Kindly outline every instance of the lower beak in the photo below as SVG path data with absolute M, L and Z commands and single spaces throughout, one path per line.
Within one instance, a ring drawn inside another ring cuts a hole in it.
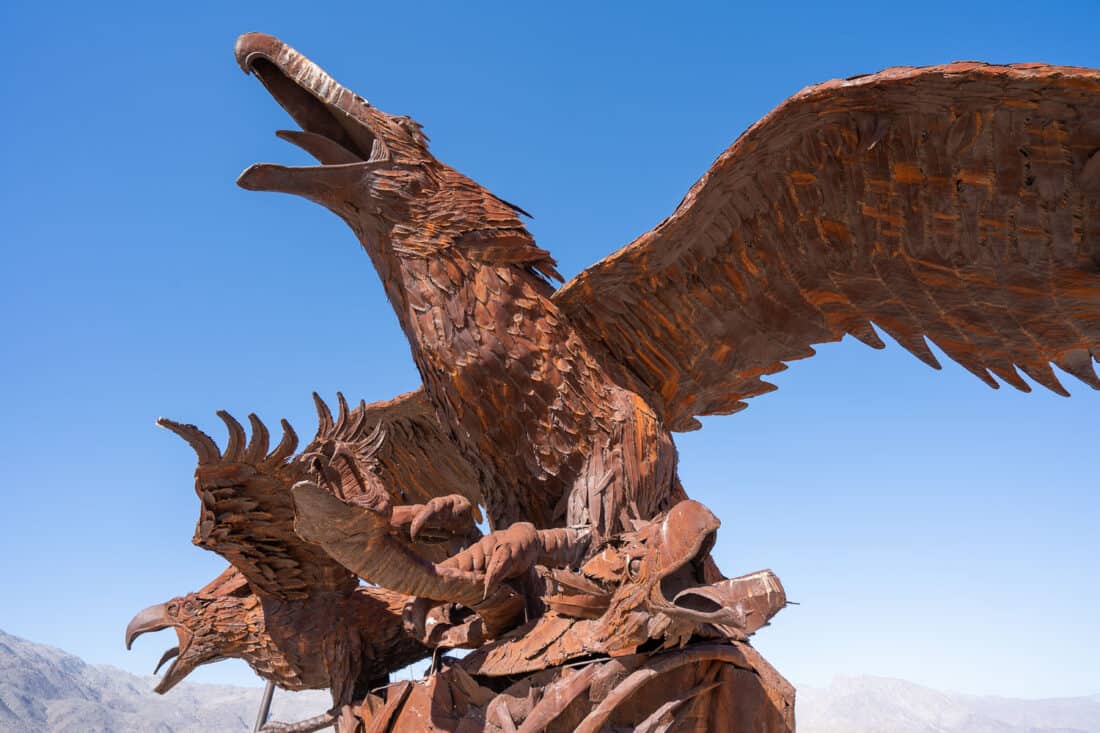
M 665 598 L 660 598 L 655 605 L 666 614 L 701 623 L 723 624 L 734 627 L 748 636 L 765 626 L 787 603 L 785 591 L 777 576 L 770 569 L 757 572 L 704 586 L 691 587 L 680 591 L 669 604 Z

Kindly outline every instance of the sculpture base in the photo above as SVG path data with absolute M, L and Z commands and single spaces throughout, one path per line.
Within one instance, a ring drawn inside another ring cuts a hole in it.
M 747 643 L 691 643 L 681 649 L 583 661 L 531 673 L 516 681 L 515 677 L 474 677 L 464 670 L 460 660 L 421 681 L 395 683 L 383 690 L 383 697 L 372 696 L 360 708 L 360 718 L 366 733 L 445 731 L 449 733 L 554 731 L 588 733 L 607 730 L 630 730 L 655 732 L 751 731 L 755 733 L 794 733 L 794 688 Z

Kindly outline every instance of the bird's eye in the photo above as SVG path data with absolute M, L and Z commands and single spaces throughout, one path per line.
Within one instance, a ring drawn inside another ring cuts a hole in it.
M 193 601 L 189 600 L 184 603 L 183 608 L 184 612 L 190 614 L 194 613 L 195 607 Z
M 636 581 L 639 575 L 642 562 L 640 558 L 633 558 L 629 561 L 628 568 L 628 575 Z

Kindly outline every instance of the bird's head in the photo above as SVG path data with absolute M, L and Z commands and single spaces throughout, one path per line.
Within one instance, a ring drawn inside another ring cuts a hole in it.
M 260 600 L 252 591 L 246 579 L 232 566 L 200 590 L 144 609 L 128 623 L 125 634 L 126 648 L 130 649 L 134 640 L 143 633 L 172 628 L 177 634 L 178 644 L 164 653 L 154 672 L 171 659 L 170 665 L 155 687 L 156 692 L 162 694 L 173 688 L 198 666 L 228 658 L 247 658 L 264 631 L 264 616 Z
M 437 160 L 430 151 L 420 125 L 409 117 L 389 115 L 344 87 L 306 57 L 273 36 L 250 32 L 238 38 L 234 52 L 242 70 L 257 77 L 302 129 L 275 133 L 302 148 L 319 161 L 317 166 L 291 167 L 267 163 L 252 164 L 237 181 L 245 189 L 293 193 L 325 206 L 350 225 L 380 270 L 401 256 L 430 256 L 447 247 L 462 247 L 465 256 L 505 257 L 510 262 L 530 260 L 532 267 L 553 276 L 553 262 L 545 252 L 537 250 L 517 215 L 523 211 L 494 196 L 480 185 Z

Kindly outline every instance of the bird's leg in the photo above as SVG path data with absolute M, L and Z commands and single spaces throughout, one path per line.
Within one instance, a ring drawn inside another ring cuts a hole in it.
M 537 564 L 549 567 L 576 567 L 582 562 L 590 546 L 591 531 L 581 528 L 562 528 L 538 530 L 529 522 L 517 522 L 505 529 L 492 532 L 463 551 L 440 564 L 440 568 L 449 568 L 483 575 L 484 595 L 487 599 L 505 581 L 520 577 Z
M 493 532 L 438 565 L 442 572 L 454 571 L 480 578 L 483 593 L 479 601 L 466 601 L 463 605 L 479 615 L 473 617 L 451 604 L 445 604 L 423 597 L 412 598 L 403 613 L 406 631 L 426 645 L 473 648 L 492 636 L 511 627 L 522 615 L 525 603 L 515 590 L 503 585 L 505 581 L 522 576 L 534 566 L 542 554 L 543 543 L 539 533 L 531 523 L 519 522 L 505 529 Z
M 488 626 L 495 626 L 491 633 L 499 633 L 522 616 L 522 608 L 515 603 L 526 591 L 519 596 L 504 583 L 527 574 L 535 564 L 555 568 L 576 568 L 584 561 L 591 544 L 591 531 L 581 528 L 560 528 L 538 531 L 531 523 L 521 522 L 488 535 L 439 565 L 440 571 L 456 571 L 482 577 L 483 601 L 464 604 L 482 619 L 472 617 L 458 606 L 420 597 L 411 599 L 404 609 L 405 630 L 425 645 L 470 648 L 478 646 L 491 635 Z
M 455 537 L 470 537 L 478 534 L 475 522 L 475 508 L 467 498 L 458 494 L 436 497 L 425 504 L 394 506 L 390 522 L 403 532 L 407 532 L 409 537 L 413 541 L 432 543 L 447 541 Z

